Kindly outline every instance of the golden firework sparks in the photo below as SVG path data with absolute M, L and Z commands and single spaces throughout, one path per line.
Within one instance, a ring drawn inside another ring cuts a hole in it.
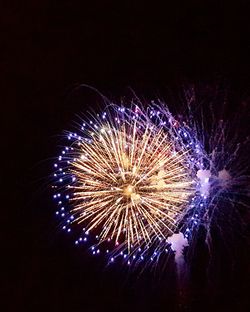
M 88 231 L 97 229 L 100 242 L 110 239 L 114 239 L 116 243 L 121 242 L 125 243 L 129 253 L 132 246 L 140 246 L 142 243 L 148 245 L 157 238 L 165 238 L 173 233 L 176 228 L 177 223 L 189 198 L 194 192 L 193 182 L 185 162 L 187 151 L 176 151 L 174 143 L 161 127 L 152 126 L 149 122 L 143 127 L 136 118 L 128 122 L 122 120 L 115 124 L 111 120 L 101 123 L 90 131 L 91 143 L 87 140 L 82 140 L 78 142 L 76 157 L 71 165 L 71 172 L 76 178 L 77 183 L 72 186 L 74 194 L 72 200 L 74 204 L 73 213 L 77 214 L 76 222 L 86 224 Z

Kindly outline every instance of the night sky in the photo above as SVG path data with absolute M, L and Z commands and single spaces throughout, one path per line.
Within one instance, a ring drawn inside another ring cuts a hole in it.
M 249 103 L 250 93 L 250 13 L 248 1 L 162 1 L 162 5 L 152 0 L 150 5 L 139 1 L 34 1 L 6 3 L 0 11 L 1 21 L 0 77 L 1 81 L 1 115 L 4 128 L 2 135 L 2 170 L 8 174 L 2 179 L 6 188 L 2 195 L 3 243 L 1 247 L 1 257 L 4 261 L 2 277 L 4 284 L 1 294 L 8 307 L 0 311 L 207 311 L 249 311 L 249 249 L 239 239 L 235 239 L 237 259 L 233 264 L 226 260 L 226 253 L 222 252 L 214 265 L 214 285 L 209 288 L 206 280 L 207 250 L 201 245 L 196 252 L 191 285 L 184 303 L 179 299 L 173 263 L 169 265 L 168 273 L 157 274 L 149 272 L 139 276 L 116 264 L 113 269 L 105 268 L 105 260 L 94 258 L 83 248 L 76 248 L 70 238 L 62 233 L 55 217 L 56 206 L 51 198 L 50 177 L 53 167 L 53 159 L 58 153 L 62 144 L 62 132 L 66 129 L 72 129 L 76 115 L 91 108 L 99 109 L 103 105 L 100 97 L 90 89 L 79 86 L 84 83 L 94 87 L 111 99 L 130 94 L 129 87 L 139 95 L 148 98 L 177 94 L 184 85 L 208 85 L 221 84 L 226 88 L 231 96 L 228 106 L 231 111 L 244 103 Z M 218 251 L 224 246 L 221 242 L 217 242 Z

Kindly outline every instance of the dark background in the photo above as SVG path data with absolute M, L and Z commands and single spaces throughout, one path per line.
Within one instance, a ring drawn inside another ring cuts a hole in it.
M 201 248 L 195 257 L 197 266 L 190 291 L 183 303 L 178 294 L 173 267 L 160 279 L 149 273 L 137 278 L 132 274 L 128 274 L 124 268 L 104 269 L 104 262 L 94 259 L 83 250 L 75 248 L 70 239 L 61 234 L 54 216 L 55 208 L 50 196 L 49 177 L 52 168 L 53 158 L 57 154 L 62 130 L 71 128 L 75 115 L 97 105 L 100 98 L 88 89 L 78 86 L 82 83 L 93 86 L 109 97 L 119 97 L 128 93 L 128 87 L 133 88 L 138 95 L 149 96 L 162 95 L 186 84 L 200 84 L 207 85 L 222 81 L 230 91 L 232 98 L 228 105 L 233 109 L 249 98 L 250 42 L 249 6 L 247 1 L 164 1 L 160 4 L 154 1 L 149 4 L 138 1 L 44 1 L 7 2 L 0 11 L 2 32 L 0 36 L 1 44 L 0 75 L 2 90 L 1 94 L 2 140 L 2 172 L 8 172 L 3 181 L 6 188 L 2 198 L 4 239 L 1 250 L 4 287 L 1 294 L 9 306 L 1 311 L 153 311 L 181 310 L 248 311 L 249 255 L 243 252 L 234 265 L 240 267 L 231 274 L 232 267 L 226 263 L 218 267 L 214 278 L 219 278 L 212 289 L 206 288 L 205 265 L 206 252 Z

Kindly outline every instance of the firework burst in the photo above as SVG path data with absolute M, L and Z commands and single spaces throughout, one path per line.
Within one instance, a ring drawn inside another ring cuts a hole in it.
M 87 122 L 81 122 L 81 133 L 67 133 L 68 138 L 72 143 L 64 149 L 58 159 L 59 163 L 55 163 L 56 171 L 55 176 L 58 180 L 54 187 L 58 191 L 63 190 L 63 194 L 57 193 L 53 196 L 58 199 L 59 209 L 56 213 L 66 220 L 63 228 L 70 233 L 72 227 L 82 228 L 84 234 L 76 240 L 76 244 L 90 239 L 92 233 L 96 239 L 91 250 L 99 253 L 102 246 L 110 245 L 106 251 L 111 254 L 110 259 L 115 259 L 118 254 L 133 259 L 137 258 L 144 259 L 146 254 L 154 258 L 169 246 L 167 238 L 177 231 L 184 228 L 183 219 L 190 207 L 189 203 L 196 199 L 197 177 L 190 156 L 193 152 L 191 146 L 183 142 L 189 142 L 187 132 L 176 131 L 174 119 L 167 123 L 160 117 L 159 112 L 154 115 L 154 110 L 144 110 L 135 105 L 130 108 L 119 107 L 113 105 L 104 112 Z M 195 218 L 193 214 L 188 217 L 193 223 Z M 189 229 L 186 225 L 185 233 L 187 237 Z
M 222 199 L 227 198 L 232 206 L 235 199 L 234 193 L 240 194 L 235 187 L 241 183 L 242 188 L 241 193 L 247 194 L 246 182 L 246 163 L 235 162 L 239 149 L 239 144 L 227 144 L 225 135 L 226 129 L 221 122 L 212 132 L 212 136 L 207 144 L 205 137 L 205 131 L 195 116 L 190 115 L 185 118 L 174 118 L 164 102 L 158 101 L 150 104 L 146 110 L 134 103 L 130 108 L 110 104 L 103 113 L 91 116 L 87 122 L 82 121 L 76 133 L 67 132 L 69 143 L 62 151 L 55 166 L 56 170 L 54 174 L 56 181 L 54 185 L 55 192 L 54 197 L 58 202 L 57 213 L 63 220 L 62 228 L 66 231 L 76 233 L 75 245 L 86 243 L 94 255 L 104 253 L 108 256 L 108 262 L 113 262 L 118 258 L 122 258 L 129 264 L 137 264 L 144 260 L 154 264 L 158 263 L 161 255 L 172 249 L 179 263 L 183 263 L 183 249 L 195 241 L 195 235 L 200 226 L 204 226 L 207 231 L 206 241 L 209 242 L 210 228 L 214 221 L 214 213 Z M 225 150 L 232 151 L 232 156 Z M 232 175 L 236 168 L 240 169 Z
M 164 238 L 175 231 L 177 222 L 182 214 L 184 208 L 194 190 L 192 178 L 185 162 L 185 151 L 176 151 L 175 146 L 161 127 L 155 127 L 148 124 L 144 127 L 140 125 L 137 117 L 128 124 L 127 119 L 121 119 L 116 127 L 111 120 L 100 123 L 90 131 L 91 142 L 82 140 L 76 150 L 75 160 L 71 163 L 70 170 L 75 177 L 77 182 L 72 188 L 74 193 L 72 198 L 73 206 L 72 212 L 77 215 L 74 222 L 86 224 L 87 231 L 97 230 L 100 242 L 113 238 L 117 246 L 121 242 L 127 245 L 127 250 L 131 252 L 131 246 L 149 245 L 154 239 Z

